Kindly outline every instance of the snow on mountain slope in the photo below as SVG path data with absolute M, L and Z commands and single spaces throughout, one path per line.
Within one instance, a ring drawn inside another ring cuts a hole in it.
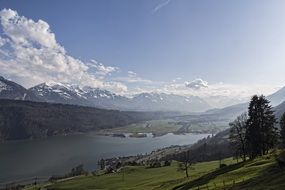
M 210 108 L 209 104 L 202 99 L 196 96 L 191 96 L 187 97 L 178 95 L 161 93 L 144 93 L 134 96 L 133 101 L 137 108 L 143 108 L 146 110 L 170 110 L 172 111 L 177 110 L 187 112 L 199 112 L 204 111 Z
M 112 92 L 102 89 L 90 87 L 80 87 L 75 85 L 60 83 L 43 83 L 33 87 L 28 90 L 14 82 L 6 80 L 2 77 L 0 81 L 0 98 L 19 99 L 37 101 L 56 103 L 80 105 L 109 109 L 114 109 L 136 111 L 169 111 L 192 112 L 201 112 L 210 109 L 211 107 L 206 101 L 196 96 L 191 96 L 187 97 L 178 95 L 161 93 L 142 93 L 130 98 L 112 93 Z

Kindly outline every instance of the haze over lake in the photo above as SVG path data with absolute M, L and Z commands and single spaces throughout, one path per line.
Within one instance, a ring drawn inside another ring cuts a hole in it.
M 84 134 L 49 138 L 40 140 L 32 140 L 8 142 L 0 144 L 0 182 L 4 182 L 34 177 L 37 176 L 47 176 L 65 174 L 74 167 L 83 163 L 85 168 L 91 171 L 97 169 L 97 161 L 102 158 L 108 158 L 118 156 L 124 156 L 148 153 L 156 149 L 174 145 L 181 145 L 192 144 L 203 138 L 208 136 L 210 134 L 191 134 L 179 135 L 169 134 L 159 137 L 153 138 L 150 134 L 145 138 L 132 138 L 128 137 L 124 138 L 105 136 L 100 136 L 93 133 Z

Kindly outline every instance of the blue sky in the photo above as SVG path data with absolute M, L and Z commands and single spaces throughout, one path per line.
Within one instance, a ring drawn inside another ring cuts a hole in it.
M 113 83 L 125 85 L 129 91 L 135 92 L 160 88 L 170 92 L 199 95 L 211 94 L 214 88 L 217 95 L 220 89 L 222 95 L 241 94 L 245 97 L 253 93 L 270 93 L 285 84 L 285 77 L 284 73 L 285 67 L 285 1 L 279 0 L 238 0 L 234 1 L 222 0 L 117 0 L 91 0 L 77 1 L 73 0 L 47 1 L 28 0 L 24 2 L 9 0 L 5 1 L 0 0 L 0 9 L 11 9 L 19 15 L 36 22 L 40 19 L 49 24 L 49 31 L 55 35 L 56 42 L 66 50 L 67 55 L 80 60 L 84 64 L 92 63 L 91 59 L 96 60 L 97 67 L 88 68 L 88 72 L 95 75 L 96 79 L 107 82 L 107 89 Z M 17 76 L 12 72 L 7 71 L 12 68 L 8 68 L 0 74 L 22 82 L 25 87 L 47 79 L 51 80 L 54 73 L 45 78 L 40 79 L 40 77 L 29 79 Z M 99 62 L 105 67 L 115 68 L 106 75 L 96 75 Z M 192 82 L 205 85 L 200 88 L 191 89 L 184 85 Z M 2 38 L 13 35 L 16 31 L 6 34 L 2 24 Z M 130 82 L 130 76 L 139 80 Z M 232 90 L 236 88 L 240 89 L 240 93 Z M 166 85 L 171 86 L 172 90 L 166 89 Z M 136 72 L 135 76 L 127 72 Z M 222 91 L 230 91 L 229 93 L 223 94 Z

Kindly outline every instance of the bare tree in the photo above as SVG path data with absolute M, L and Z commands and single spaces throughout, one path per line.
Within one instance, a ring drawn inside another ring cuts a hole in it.
M 246 141 L 247 119 L 248 121 L 247 113 L 243 113 L 234 120 L 233 122 L 229 123 L 230 127 L 231 127 L 230 134 L 229 139 L 230 137 L 231 144 L 235 149 L 236 150 L 236 154 L 240 156 L 245 162 L 247 153 L 246 148 Z
M 189 167 L 193 164 L 191 159 L 190 158 L 190 152 L 188 151 L 184 152 L 183 152 L 180 159 L 181 161 L 181 163 L 179 163 L 178 168 L 179 171 L 185 171 L 185 174 L 187 178 L 189 177 L 189 173 L 188 170 L 191 169 L 195 169 L 193 168 Z

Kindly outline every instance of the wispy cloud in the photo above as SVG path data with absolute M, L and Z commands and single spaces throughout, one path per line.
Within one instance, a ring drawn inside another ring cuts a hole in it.
M 128 71 L 128 72 L 127 76 L 123 76 L 117 77 L 114 79 L 117 81 L 128 83 L 137 83 L 150 84 L 154 82 L 148 79 L 145 79 L 138 76 L 137 73 L 136 73 L 132 71 Z
M 104 64 L 100 63 L 93 59 L 89 61 L 92 63 L 86 63 L 86 65 L 95 69 L 95 73 L 99 75 L 99 76 L 103 76 L 103 77 L 111 74 L 111 73 L 119 71 L 119 68 L 118 67 L 106 66 Z
M 153 10 L 153 12 L 157 12 L 158 11 L 162 8 L 168 5 L 171 1 L 172 0 L 164 0 L 164 1 L 157 5 L 155 7 Z

